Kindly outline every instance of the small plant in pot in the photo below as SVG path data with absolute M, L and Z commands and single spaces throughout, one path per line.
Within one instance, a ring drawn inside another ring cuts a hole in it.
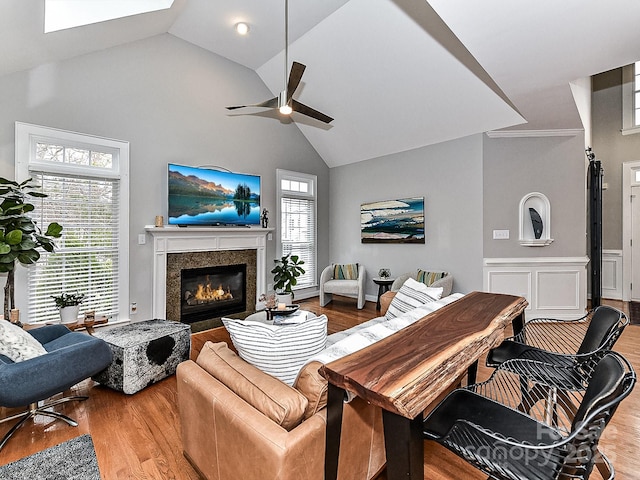
M 56 306 L 59 310 L 62 324 L 72 324 L 77 322 L 80 305 L 87 295 L 80 293 L 75 293 L 63 293 L 59 295 L 52 296 Z
M 297 283 L 297 278 L 304 274 L 305 270 L 300 265 L 306 263 L 296 255 L 287 254 L 283 256 L 279 260 L 275 260 L 276 265 L 271 271 L 274 276 L 274 288 L 278 294 L 279 298 L 278 302 L 287 304 L 288 305 L 292 304 L 294 296 L 293 288 Z M 284 296 L 288 296 L 288 300 L 283 299 Z

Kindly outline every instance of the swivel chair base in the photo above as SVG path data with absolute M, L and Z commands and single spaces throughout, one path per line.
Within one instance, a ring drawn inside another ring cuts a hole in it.
M 51 417 L 64 421 L 71 426 L 75 427 L 79 425 L 77 422 L 66 415 L 53 411 L 45 410 L 51 407 L 70 401 L 83 401 L 88 399 L 88 396 L 72 396 L 62 398 L 40 405 L 41 402 L 31 403 L 28 408 L 28 410 L 0 420 L 0 423 L 2 423 L 16 419 L 21 418 L 4 436 L 0 442 L 0 450 L 1 450 L 13 434 L 30 419 L 34 418 L 35 416 L 40 415 Z

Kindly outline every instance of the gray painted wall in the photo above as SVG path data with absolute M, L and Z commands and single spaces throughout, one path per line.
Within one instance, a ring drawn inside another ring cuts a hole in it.
M 14 122 L 18 121 L 130 141 L 130 300 L 138 303 L 138 320 L 151 316 L 152 244 L 149 236 L 146 245 L 138 246 L 137 238 L 159 213 L 166 217 L 166 170 L 168 161 L 196 165 L 218 165 L 236 171 L 260 174 L 263 180 L 263 204 L 272 212 L 271 219 L 274 227 L 276 207 L 275 172 L 278 168 L 317 174 L 319 190 L 318 221 L 319 243 L 318 253 L 320 264 L 328 263 L 329 201 L 329 169 L 293 123 L 286 124 L 263 115 L 229 116 L 223 106 L 269 98 L 270 93 L 255 72 L 165 33 L 156 37 L 0 78 L 0 176 L 14 178 Z M 268 260 L 275 257 L 275 240 L 268 243 Z
M 371 278 L 383 267 L 391 268 L 393 276 L 418 268 L 439 269 L 451 271 L 455 279 L 454 291 L 466 292 L 482 289 L 482 258 L 531 257 L 573 257 L 586 255 L 586 212 L 584 137 L 502 138 L 491 139 L 484 135 L 475 135 L 461 139 L 332 169 L 330 174 L 331 215 L 330 262 L 358 262 L 364 265 Z M 361 203 L 413 196 L 425 196 L 426 245 L 378 244 L 364 244 L 360 243 L 359 212 Z M 533 191 L 544 193 L 551 203 L 553 243 L 546 247 L 522 247 L 518 242 L 519 203 L 522 197 Z M 510 240 L 492 240 L 493 229 L 510 229 Z M 377 287 L 369 280 L 367 286 L 367 295 L 376 295 Z
M 603 191 L 603 249 L 622 250 L 622 163 L 640 160 L 640 134 L 622 135 L 622 69 L 620 68 L 593 77 L 592 86 L 593 90 L 592 103 L 593 127 L 593 149 L 597 159 L 601 161 L 604 171 L 603 182 L 608 183 L 608 188 Z
M 383 267 L 391 268 L 392 277 L 419 268 L 447 270 L 454 275 L 454 291 L 467 292 L 482 288 L 482 199 L 483 195 L 482 174 L 482 134 L 332 169 L 330 175 L 331 219 L 330 244 L 330 262 L 343 263 L 358 262 L 366 267 L 369 278 L 377 275 L 378 270 Z M 416 196 L 425 196 L 425 221 L 426 241 L 425 245 L 401 244 L 361 244 L 360 239 L 360 205 L 364 203 Z M 368 279 L 367 295 L 377 295 L 377 287 Z
M 484 204 L 483 208 L 484 224 L 483 240 L 484 244 L 484 257 L 489 258 L 551 257 L 573 257 L 586 255 L 586 161 L 584 153 L 584 135 L 572 137 L 508 138 L 485 138 L 483 157 Z M 555 241 L 546 247 L 527 247 L 519 245 L 519 204 L 522 198 L 532 192 L 541 192 L 548 198 L 551 208 L 551 237 Z M 493 240 L 493 229 L 510 230 L 510 240 Z

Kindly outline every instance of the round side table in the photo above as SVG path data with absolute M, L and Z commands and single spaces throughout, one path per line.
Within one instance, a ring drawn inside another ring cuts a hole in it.
M 384 278 L 376 277 L 372 279 L 375 284 L 378 285 L 378 292 L 376 308 L 377 310 L 381 310 L 380 298 L 384 293 L 390 290 L 390 286 L 394 283 L 395 278 Z

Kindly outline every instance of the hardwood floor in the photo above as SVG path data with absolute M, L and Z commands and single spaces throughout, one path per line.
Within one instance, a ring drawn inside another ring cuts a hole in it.
M 62 422 L 39 416 L 35 423 L 29 423 L 19 430 L 0 453 L 0 466 L 83 434 L 90 433 L 94 442 L 99 466 L 104 480 L 135 479 L 163 480 L 167 479 L 188 480 L 201 478 L 182 454 L 176 392 L 176 379 L 172 376 L 133 395 L 125 395 L 87 380 L 79 384 L 65 394 L 87 394 L 90 398 L 85 402 L 72 402 L 56 408 L 80 422 L 76 429 Z M 637 446 L 640 442 L 640 386 L 622 403 L 605 432 L 600 447 L 614 463 L 618 480 L 636 479 L 640 470 L 640 457 Z M 425 444 L 425 480 L 485 479 L 486 477 L 441 447 L 430 442 Z M 305 309 L 328 315 L 330 332 L 341 330 L 377 316 L 374 303 L 368 302 L 363 310 L 356 310 L 355 300 L 337 298 L 325 308 L 319 306 L 317 299 L 302 302 Z M 628 326 L 615 348 L 630 360 L 636 370 L 640 372 L 640 325 Z M 197 353 L 210 334 L 203 332 L 192 336 L 192 356 Z M 490 371 L 480 361 L 478 380 L 488 377 Z M 0 435 L 4 435 L 13 422 L 0 424 Z M 0 419 L 14 411 L 0 408 Z M 594 473 L 591 478 L 600 479 L 599 474 Z M 613 304 L 618 308 L 626 306 L 619 304 Z M 379 479 L 386 479 L 384 472 Z

